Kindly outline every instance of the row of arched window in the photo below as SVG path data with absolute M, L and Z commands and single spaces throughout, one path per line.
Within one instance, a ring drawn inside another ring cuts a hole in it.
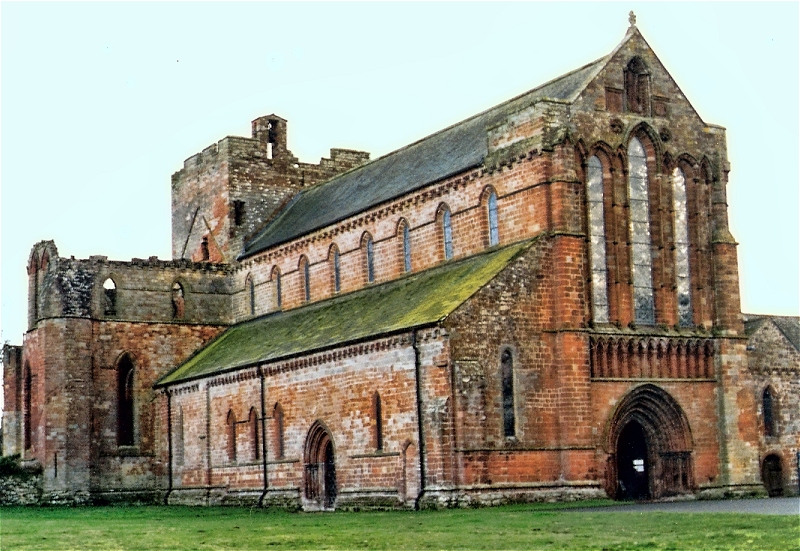
M 441 242 L 441 258 L 446 261 L 454 257 L 454 237 L 450 207 L 443 203 L 437 208 L 436 222 Z M 490 247 L 499 244 L 499 222 L 497 194 L 494 190 L 488 187 L 483 196 L 486 212 L 486 244 Z M 360 243 L 365 284 L 371 284 L 377 280 L 375 242 L 369 231 L 363 233 Z M 401 245 L 402 271 L 407 274 L 413 271 L 411 229 L 410 225 L 406 219 L 400 219 L 397 225 L 397 236 Z M 342 287 L 341 253 L 338 247 L 335 243 L 330 246 L 327 261 L 331 266 L 330 270 L 332 290 L 334 294 L 340 292 Z M 300 280 L 300 287 L 303 302 L 312 301 L 311 266 L 307 255 L 301 255 L 297 270 Z M 274 266 L 270 274 L 270 280 L 275 294 L 274 305 L 277 310 L 283 307 L 282 273 L 279 267 Z M 249 315 L 256 315 L 256 285 L 251 273 L 246 278 L 245 289 L 248 302 Z
M 652 231 L 653 207 L 650 203 L 654 195 L 650 187 L 653 178 L 643 137 L 634 135 L 628 142 L 626 180 L 627 202 L 627 237 L 630 259 L 631 298 L 634 322 L 643 325 L 656 325 L 656 298 L 654 294 L 654 260 Z M 690 261 L 693 240 L 696 248 L 700 245 L 703 224 L 708 225 L 708 198 L 697 196 L 694 202 L 696 228 L 694 239 L 690 235 L 690 213 L 686 174 L 679 165 L 670 172 L 671 220 L 659 220 L 659 246 L 673 258 L 660 260 L 673 266 L 674 280 L 671 284 L 675 291 L 676 315 L 678 324 L 683 327 L 692 326 L 694 321 Z M 611 218 L 606 208 L 613 205 L 611 183 L 605 180 L 612 171 L 598 152 L 587 159 L 585 173 L 589 252 L 591 271 L 592 317 L 595 322 L 606 323 L 610 321 L 609 278 L 609 246 L 617 244 L 619 237 L 609 231 L 608 222 Z M 664 237 L 663 231 L 672 226 L 672 236 Z M 619 280 L 621 274 L 617 270 L 615 279 Z M 670 240 L 672 247 L 663 247 Z M 698 265 L 708 260 L 698 259 Z
M 249 460 L 256 461 L 262 459 L 261 435 L 262 428 L 261 423 L 263 419 L 259 417 L 256 407 L 251 407 L 247 418 L 243 420 L 237 420 L 233 409 L 229 409 L 226 418 L 226 450 L 228 462 L 234 463 L 241 460 Z M 266 419 L 271 421 L 271 449 L 275 459 L 284 459 L 285 455 L 284 434 L 284 411 L 280 403 L 274 403 L 271 416 Z M 384 436 L 383 407 L 380 395 L 377 391 L 372 395 L 371 406 L 371 445 L 377 452 L 384 451 Z M 184 463 L 184 426 L 183 409 L 180 407 L 178 414 L 178 430 L 176 446 L 176 458 L 179 465 Z M 249 458 L 240 457 L 239 448 L 245 441 L 249 443 Z M 240 436 L 244 430 L 247 437 L 244 442 Z

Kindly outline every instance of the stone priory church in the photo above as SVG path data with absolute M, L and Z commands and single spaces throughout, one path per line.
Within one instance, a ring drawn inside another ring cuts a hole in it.
M 360 150 L 334 149 L 317 164 L 300 162 L 287 148 L 287 120 L 272 114 L 252 121 L 252 137 L 227 137 L 188 158 L 172 178 L 172 259 L 61 258 L 53 240 L 35 244 L 28 260 L 28 328 L 21 346 L 5 346 L 3 453 L 41 466 L 43 500 L 83 503 L 131 502 L 272 505 L 308 510 L 437 507 L 555 499 L 701 497 L 796 492 L 799 419 L 800 339 L 796 318 L 749 320 L 763 347 L 784 339 L 781 360 L 759 367 L 748 356 L 751 347 L 740 305 L 736 242 L 729 231 L 726 191 L 729 169 L 724 128 L 703 121 L 642 36 L 633 17 L 624 37 L 612 53 L 376 160 Z

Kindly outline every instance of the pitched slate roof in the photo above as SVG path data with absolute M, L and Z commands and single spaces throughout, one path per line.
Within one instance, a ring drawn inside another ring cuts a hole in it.
M 493 278 L 534 242 L 527 241 L 443 265 L 383 284 L 369 287 L 342 296 L 286 311 L 279 312 L 233 326 L 176 369 L 161 379 L 156 386 L 164 386 L 258 364 L 308 353 L 364 339 L 431 324 L 442 320 Z
M 338 176 L 324 183 L 304 190 L 259 234 L 246 243 L 241 259 L 350 217 L 355 214 L 440 180 L 482 164 L 488 152 L 487 131 L 513 113 L 543 98 L 573 101 L 603 67 L 610 56 L 606 56 L 497 106 L 360 167 Z
M 795 348 L 800 352 L 800 317 L 782 316 L 767 316 L 751 315 L 745 314 L 745 332 L 748 337 L 755 333 L 765 322 L 770 320 Z

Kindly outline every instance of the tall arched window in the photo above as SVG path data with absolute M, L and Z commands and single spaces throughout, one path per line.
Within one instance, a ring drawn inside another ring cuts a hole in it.
M 130 446 L 134 445 L 134 367 L 129 356 L 126 354 L 120 359 L 117 369 L 118 381 L 117 419 L 118 431 L 117 433 L 118 445 L 123 446 Z
M 764 425 L 764 432 L 765 436 L 776 436 L 775 417 L 775 400 L 771 390 L 768 386 L 764 391 L 762 397 L 762 402 Z
M 310 301 L 310 272 L 309 263 L 308 259 L 304 256 L 302 256 L 299 263 L 302 283 L 303 295 L 303 300 L 306 302 Z
M 252 275 L 248 275 L 246 282 L 246 289 L 248 296 L 249 312 L 251 316 L 255 315 L 255 288 L 254 281 Z
M 452 230 L 451 219 L 451 214 L 448 207 L 444 206 L 441 211 L 441 227 L 443 240 L 444 254 L 445 260 L 450 260 L 453 256 Z
M 183 319 L 185 311 L 185 305 L 184 290 L 180 283 L 176 281 L 172 287 L 172 313 L 173 319 Z
M 408 222 L 403 219 L 400 223 L 402 242 L 403 265 L 404 272 L 408 273 L 412 270 L 411 255 L 411 245 L 410 230 Z
M 655 310 L 652 277 L 652 262 L 650 228 L 647 157 L 644 147 L 638 138 L 633 137 L 628 145 L 628 169 L 629 213 L 634 307 L 634 319 L 636 323 L 644 325 L 655 325 Z
M 488 197 L 487 206 L 489 233 L 489 247 L 499 244 L 498 214 L 497 199 L 496 193 L 493 190 Z
M 273 409 L 272 417 L 273 425 L 273 446 L 275 458 L 280 459 L 284 458 L 285 451 L 284 448 L 284 413 L 280 404 L 276 403 Z
M 256 410 L 253 406 L 250 411 L 248 421 L 250 433 L 252 449 L 252 459 L 257 461 L 260 457 L 260 441 L 259 418 Z
M 226 446 L 229 462 L 235 462 L 237 449 L 236 440 L 236 418 L 234 413 L 231 408 L 227 414 L 226 423 Z
M 277 309 L 281 309 L 282 305 L 282 294 L 281 275 L 280 270 L 276 265 L 272 271 L 271 278 L 274 283 L 275 303 Z
M 184 421 L 184 415 L 182 406 L 179 406 L 178 411 L 175 434 L 176 441 L 175 450 L 175 460 L 177 465 L 180 466 L 184 465 L 185 459 Z
M 30 449 L 32 445 L 32 375 L 30 365 L 26 363 L 24 371 L 23 400 L 23 444 L 24 450 Z
M 593 321 L 600 323 L 607 323 L 609 314 L 607 276 L 606 244 L 604 210 L 604 197 L 603 166 L 598 156 L 591 156 L 587 164 L 587 200 L 589 239 L 591 266 Z
M 340 292 L 341 288 L 341 264 L 340 253 L 337 246 L 334 244 L 331 248 L 332 263 L 333 265 L 332 269 L 333 275 L 333 287 L 334 293 Z
M 679 168 L 675 168 L 672 175 L 674 227 L 675 260 L 676 288 L 679 325 L 683 327 L 691 326 L 693 322 L 693 317 L 691 295 L 691 285 L 689 267 L 689 233 L 687 203 L 687 197 L 684 172 Z
M 104 315 L 108 316 L 112 316 L 116 315 L 117 307 L 117 295 L 116 284 L 112 278 L 108 278 L 103 282 L 104 294 Z
M 379 393 L 376 391 L 373 395 L 372 404 L 373 424 L 373 444 L 376 450 L 380 451 L 383 450 L 383 420 L 381 399 Z
M 503 423 L 503 433 L 505 437 L 514 437 L 516 433 L 515 420 L 513 371 L 513 357 L 510 350 L 504 349 L 501 355 L 501 372 Z
M 365 258 L 367 282 L 371 283 L 375 281 L 374 252 L 374 243 L 372 238 L 369 234 L 365 234 L 362 241 L 365 251 Z

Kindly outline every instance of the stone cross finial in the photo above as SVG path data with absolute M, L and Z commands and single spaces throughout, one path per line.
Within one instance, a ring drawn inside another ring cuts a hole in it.
M 636 17 L 633 11 L 630 11 L 629 14 L 629 22 L 631 27 L 635 27 L 636 25 Z

